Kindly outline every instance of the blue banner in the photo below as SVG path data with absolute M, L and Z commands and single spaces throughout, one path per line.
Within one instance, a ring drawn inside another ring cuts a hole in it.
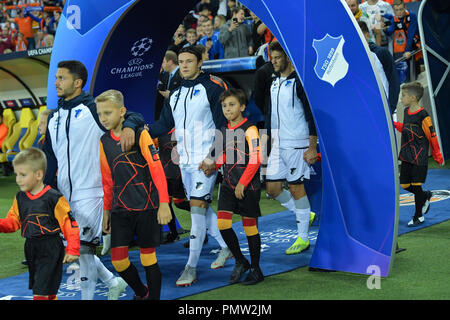
M 240 0 L 267 25 L 281 43 L 294 64 L 306 90 L 318 130 L 322 160 L 322 191 L 322 209 L 319 234 L 310 265 L 315 267 L 366 274 L 371 274 L 374 266 L 379 269 L 381 276 L 387 276 L 391 267 L 396 242 L 398 214 L 398 171 L 392 122 L 380 80 L 375 75 L 367 44 L 344 1 L 330 0 L 315 1 L 299 0 Z M 89 73 L 88 83 L 85 89 L 94 95 L 111 88 L 123 91 L 127 108 L 142 113 L 148 122 L 153 121 L 155 95 L 158 76 L 162 60 L 171 38 L 178 24 L 197 1 L 101 1 L 73 0 L 67 2 L 56 36 L 49 73 L 48 108 L 56 107 L 56 93 L 53 85 L 58 61 L 76 59 L 87 65 Z

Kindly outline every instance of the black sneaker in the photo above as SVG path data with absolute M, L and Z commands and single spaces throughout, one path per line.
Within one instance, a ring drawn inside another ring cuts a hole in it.
M 189 240 L 185 242 L 183 246 L 185 247 L 183 248 L 189 248 L 190 246 L 190 242 Z M 208 236 L 206 233 L 205 237 L 204 242 L 203 244 L 207 244 L 208 242 Z
M 422 208 L 422 214 L 427 214 L 429 210 L 430 206 L 430 200 L 432 196 L 432 192 L 430 191 L 425 191 L 426 198 L 425 198 L 426 200 Z
M 242 263 L 236 261 L 236 263 L 229 280 L 229 284 L 234 284 L 240 282 L 242 275 L 250 269 L 250 265 L 248 261 L 246 260 Z
M 179 240 L 180 238 L 178 234 L 175 234 L 171 232 L 169 232 L 166 237 L 163 241 L 162 244 L 165 244 L 175 242 Z
M 414 227 L 419 225 L 423 223 L 425 220 L 423 216 L 422 216 L 418 218 L 414 217 L 408 222 L 408 227 Z
M 264 277 L 260 268 L 258 267 L 256 268 L 251 268 L 250 271 L 247 276 L 242 283 L 244 285 L 253 285 L 263 281 L 264 279 Z
M 136 294 L 134 295 L 133 300 L 150 300 L 149 294 L 149 290 L 147 285 L 145 285 L 145 286 L 147 290 L 147 292 L 145 296 L 141 297 L 142 296 L 137 296 Z

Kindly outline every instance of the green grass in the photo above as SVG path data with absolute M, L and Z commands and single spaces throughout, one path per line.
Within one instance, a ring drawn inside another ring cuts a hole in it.
M 186 300 L 227 300 L 231 299 L 244 300 L 271 300 L 336 299 L 340 300 L 355 299 L 369 300 L 386 299 L 412 299 L 450 299 L 450 271 L 448 267 L 450 259 L 450 251 L 447 246 L 450 232 L 450 220 L 437 225 L 399 236 L 399 246 L 408 250 L 396 255 L 393 268 L 389 277 L 381 279 L 381 289 L 368 289 L 366 284 L 368 276 L 341 272 L 324 273 L 311 272 L 305 267 L 281 274 L 266 277 L 263 283 L 253 286 L 245 286 L 238 284 L 217 289 L 184 298 Z M 27 271 L 26 267 L 22 265 L 24 240 L 18 232 L 12 234 L 0 234 L 0 278 L 10 277 Z M 17 190 L 13 177 L 0 177 L 0 217 L 6 216 Z M 284 210 L 277 201 L 268 199 L 263 191 L 260 204 L 264 215 L 270 214 Z M 190 215 L 183 210 L 175 209 L 180 224 L 185 230 L 190 230 Z M 436 167 L 431 159 L 429 168 Z M 217 210 L 217 202 L 213 201 L 213 208 Z M 241 221 L 236 215 L 232 221 Z M 450 160 L 444 168 L 450 168 Z M 188 233 L 181 236 L 187 237 Z

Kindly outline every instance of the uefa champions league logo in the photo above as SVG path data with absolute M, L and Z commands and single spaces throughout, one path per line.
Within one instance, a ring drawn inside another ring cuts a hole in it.
M 131 52 L 134 57 L 139 57 L 143 55 L 149 51 L 152 45 L 153 41 L 152 39 L 146 37 L 139 40 L 134 43 L 131 49 Z
M 140 78 L 144 76 L 145 71 L 153 69 L 154 63 L 152 62 L 143 64 L 144 60 L 142 57 L 150 50 L 153 44 L 153 39 L 145 37 L 134 42 L 130 50 L 131 54 L 134 58 L 128 61 L 128 66 L 119 66 L 111 68 L 110 74 L 117 76 L 121 79 Z

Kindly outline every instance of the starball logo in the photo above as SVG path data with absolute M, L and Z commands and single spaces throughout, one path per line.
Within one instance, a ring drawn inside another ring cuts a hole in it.
M 113 67 L 110 71 L 111 75 L 115 75 L 120 77 L 120 79 L 139 78 L 144 75 L 145 70 L 150 70 L 154 68 L 154 63 L 148 63 L 144 64 L 144 60 L 150 51 L 153 44 L 153 39 L 145 37 L 133 42 L 133 43 L 130 49 L 130 56 L 134 58 L 128 61 L 128 66 L 123 66 Z

